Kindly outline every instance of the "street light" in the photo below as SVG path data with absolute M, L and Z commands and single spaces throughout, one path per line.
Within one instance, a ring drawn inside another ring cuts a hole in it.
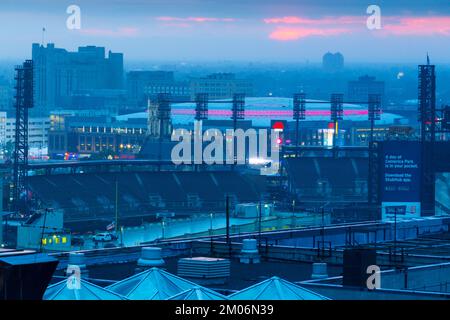
M 213 213 L 210 213 L 210 234 L 212 237 L 213 233 Z
M 292 224 L 292 228 L 295 228 L 296 226 L 295 211 L 295 205 L 296 203 L 295 198 L 292 202 L 292 220 L 291 218 L 292 222 L 291 220 Z
M 258 247 L 260 251 L 261 249 L 261 243 L 262 221 L 262 204 L 260 200 L 258 205 L 259 209 L 259 215 L 258 220 L 259 218 L 258 233 Z
M 212 257 L 213 254 L 213 213 L 210 213 L 210 251 Z
M 166 238 L 165 237 L 165 222 L 166 221 L 162 220 L 162 239 Z

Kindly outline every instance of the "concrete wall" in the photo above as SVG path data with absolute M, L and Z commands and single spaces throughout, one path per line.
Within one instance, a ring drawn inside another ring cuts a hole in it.
M 450 295 L 446 294 L 441 294 L 428 292 L 414 291 L 391 290 L 385 289 L 371 290 L 358 288 L 344 287 L 341 285 L 320 285 L 303 282 L 300 285 L 315 292 L 325 296 L 333 300 L 450 300 Z
M 394 223 L 384 223 L 365 228 L 359 227 L 348 227 L 344 226 L 334 227 L 329 227 L 325 228 L 325 241 L 330 241 L 332 246 L 342 246 L 351 243 L 355 245 L 360 245 L 370 243 L 379 243 L 393 240 L 395 232 Z M 397 224 L 397 240 L 403 240 L 414 239 L 423 234 L 439 232 L 444 231 L 448 231 L 448 219 L 432 218 L 427 219 L 400 221 Z M 300 232 L 293 234 L 291 238 L 278 239 L 276 244 L 281 245 L 299 247 L 314 247 L 318 240 L 321 240 L 320 229 L 315 232 Z
M 353 299 L 374 300 L 446 300 L 450 299 L 450 262 L 435 264 L 408 268 L 401 270 L 392 270 L 382 271 L 380 275 L 381 285 L 381 289 L 371 290 L 364 288 L 348 287 L 342 286 L 342 277 L 336 277 L 320 280 L 311 280 L 299 283 L 303 286 L 328 297 L 332 299 L 343 300 Z
M 436 264 L 412 267 L 402 270 L 393 270 L 382 272 L 381 277 L 381 284 L 382 288 L 393 289 L 422 290 L 423 291 L 450 292 L 450 262 L 445 263 Z

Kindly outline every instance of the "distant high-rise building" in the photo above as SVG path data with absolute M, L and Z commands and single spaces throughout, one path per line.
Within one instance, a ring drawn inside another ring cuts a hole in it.
M 339 52 L 334 53 L 328 52 L 323 56 L 322 62 L 324 70 L 328 72 L 334 72 L 342 70 L 344 67 L 344 56 Z
M 176 81 L 171 83 L 151 83 L 150 85 L 146 86 L 144 90 L 147 97 L 151 99 L 155 97 L 158 93 L 166 93 L 171 95 L 171 101 L 177 102 L 178 101 L 185 101 L 190 99 L 191 93 L 189 82 L 185 81 Z
M 129 103 L 134 106 L 146 106 L 147 102 L 148 94 L 148 88 L 155 88 L 173 86 L 175 82 L 174 75 L 173 71 L 131 71 L 127 73 L 126 85 Z M 156 93 L 170 93 L 172 92 L 157 91 Z
M 50 119 L 46 117 L 33 117 L 28 119 L 28 144 L 29 148 L 37 148 L 39 149 L 46 148 L 48 144 L 48 134 L 50 126 Z M 15 140 L 15 135 L 16 119 L 7 117 L 6 112 L 0 112 L 0 145 L 4 145 L 9 142 L 14 144 Z
M 385 85 L 384 81 L 380 81 L 373 77 L 367 75 L 359 77 L 357 81 L 348 81 L 348 102 L 364 102 L 368 100 L 368 94 L 377 94 L 381 95 L 382 103 L 384 99 Z
M 0 85 L 0 110 L 5 111 L 9 110 L 8 111 L 12 109 L 12 100 L 13 102 L 12 96 L 13 96 L 12 92 L 12 88 L 8 86 L 4 85 Z
M 233 73 L 214 73 L 203 78 L 191 79 L 190 83 L 191 93 L 191 99 L 194 100 L 197 94 L 202 93 L 208 94 L 209 99 L 213 100 L 216 99 L 225 99 L 232 98 L 234 94 L 242 93 L 248 96 L 253 96 L 253 87 L 250 81 L 243 79 L 237 79 Z
M 70 107 L 72 95 L 80 91 L 104 89 L 123 89 L 123 54 L 109 52 L 107 57 L 105 57 L 105 48 L 93 46 L 79 47 L 77 52 L 70 52 L 64 49 L 59 48 L 55 48 L 54 44 L 50 43 L 46 46 L 34 43 L 32 47 L 32 58 L 34 62 L 35 94 L 34 92 L 35 104 L 33 112 L 41 114 L 47 114 L 52 110 Z

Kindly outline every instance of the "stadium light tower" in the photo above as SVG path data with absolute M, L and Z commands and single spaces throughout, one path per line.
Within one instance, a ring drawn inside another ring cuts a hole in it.
M 232 108 L 232 114 L 231 118 L 233 121 L 233 129 L 236 130 L 237 128 L 237 121 L 245 119 L 245 94 L 239 93 L 233 95 Z
M 427 54 L 427 64 L 418 66 L 419 71 L 418 88 L 418 110 L 421 133 L 421 155 L 422 159 L 421 174 L 422 178 L 421 189 L 421 210 L 423 215 L 434 215 L 435 209 L 435 175 L 433 169 L 433 158 L 436 129 L 436 88 L 435 65 L 430 64 L 429 56 Z
M 171 126 L 170 122 L 171 118 L 171 95 L 167 93 L 159 93 L 157 96 L 157 105 L 156 116 L 158 120 L 159 124 L 159 160 L 163 160 L 162 157 L 162 143 L 165 138 L 170 137 L 171 133 Z
M 379 94 L 369 94 L 368 97 L 368 118 L 370 122 L 370 142 L 368 143 L 372 144 L 373 142 L 374 128 L 375 122 L 376 120 L 380 120 L 381 116 L 381 95 Z
M 434 142 L 435 138 L 436 116 L 436 88 L 435 65 L 430 65 L 430 61 L 427 54 L 427 65 L 418 65 L 419 71 L 418 98 L 419 102 L 418 107 L 419 120 L 421 125 L 421 138 L 422 142 Z
M 336 146 L 337 141 L 339 137 L 338 126 L 338 122 L 343 119 L 343 94 L 337 94 L 335 93 L 331 95 L 330 104 L 330 108 L 331 120 L 334 124 L 334 131 L 333 148 L 337 147 Z
M 25 214 L 28 214 L 28 188 L 27 181 L 28 151 L 29 147 L 28 142 L 28 126 L 29 108 L 33 108 L 33 90 L 34 86 L 33 69 L 33 60 L 26 60 L 23 64 L 15 68 L 16 74 L 15 78 L 16 82 L 15 104 L 16 112 L 15 139 L 14 161 L 13 184 L 13 200 L 14 210 L 17 214 L 20 210 L 20 200 L 23 195 L 25 199 L 25 205 L 23 209 Z
M 206 93 L 198 93 L 197 95 L 196 93 L 196 98 L 195 103 L 196 101 L 195 116 L 195 120 L 199 121 L 208 119 L 208 94 Z
M 306 94 L 304 93 L 295 93 L 293 99 L 293 118 L 296 122 L 296 146 L 298 149 L 299 145 L 299 121 L 301 120 L 305 120 L 306 118 Z

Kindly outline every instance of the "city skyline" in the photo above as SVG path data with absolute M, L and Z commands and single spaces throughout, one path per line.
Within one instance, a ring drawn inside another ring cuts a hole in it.
M 71 51 L 80 46 L 91 45 L 103 46 L 115 52 L 123 52 L 128 60 L 208 61 L 232 60 L 237 61 L 320 62 L 323 54 L 329 51 L 343 53 L 347 62 L 410 63 L 421 62 L 428 51 L 434 63 L 449 63 L 450 48 L 441 44 L 450 38 L 450 10 L 443 6 L 445 1 L 430 1 L 425 4 L 418 1 L 397 1 L 393 4 L 383 0 L 377 3 L 381 11 L 381 29 L 368 30 L 366 22 L 370 15 L 366 12 L 370 3 L 351 0 L 340 6 L 310 1 L 230 1 L 226 3 L 193 0 L 185 1 L 79 1 L 75 3 L 70 1 L 5 1 L 0 3 L 0 17 L 3 23 L 0 38 L 4 43 L 10 43 L 3 50 L 2 59 L 26 58 L 30 56 L 31 43 L 54 43 L 59 47 L 66 48 Z M 76 5 L 81 9 L 80 29 L 67 29 L 66 22 L 70 15 L 66 10 L 71 5 Z M 18 35 L 11 38 L 11 30 Z M 43 36 L 42 27 L 46 30 Z

